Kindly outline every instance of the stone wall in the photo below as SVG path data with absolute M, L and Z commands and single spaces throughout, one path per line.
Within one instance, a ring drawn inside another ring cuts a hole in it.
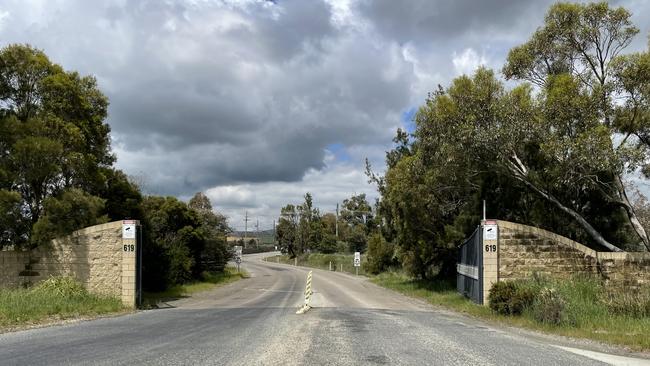
M 608 286 L 635 288 L 641 285 L 650 284 L 650 253 L 625 253 L 597 252 L 583 245 L 569 239 L 541 229 L 524 225 L 503 221 L 497 221 L 499 237 L 498 241 L 499 249 L 498 280 L 511 280 L 528 278 L 535 272 L 557 278 L 568 278 L 581 274 L 597 275 L 604 279 Z
M 70 276 L 75 278 L 80 282 L 92 293 L 120 297 L 127 306 L 135 306 L 135 252 L 125 251 L 125 244 L 135 244 L 135 239 L 122 239 L 122 221 L 118 221 L 90 227 L 75 232 L 67 237 L 54 240 L 50 244 L 29 252 L 25 251 L 0 251 L 0 262 L 2 266 L 0 270 L 0 285 L 4 287 L 16 287 L 26 283 L 35 283 L 53 276 Z

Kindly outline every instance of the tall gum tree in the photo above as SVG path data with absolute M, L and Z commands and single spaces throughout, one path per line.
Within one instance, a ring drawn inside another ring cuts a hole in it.
M 549 99 L 559 98 L 557 91 L 566 92 L 572 90 L 578 93 L 580 99 L 591 99 L 590 106 L 597 114 L 598 126 L 591 126 L 592 135 L 566 136 L 573 138 L 569 144 L 581 139 L 584 144 L 590 138 L 596 138 L 598 147 L 595 151 L 600 152 L 604 169 L 611 172 L 610 176 L 599 174 L 594 175 L 582 174 L 580 179 L 587 186 L 596 187 L 613 204 L 625 211 L 631 226 L 646 250 L 650 250 L 650 240 L 631 203 L 622 180 L 623 173 L 635 171 L 644 158 L 643 150 L 629 138 L 632 133 L 623 129 L 622 125 L 635 126 L 634 122 L 622 123 L 620 116 L 626 115 L 633 120 L 637 119 L 638 93 L 639 84 L 624 83 L 624 75 L 636 62 L 625 62 L 621 53 L 630 43 L 639 30 L 630 21 L 631 14 L 623 8 L 611 8 L 604 2 L 584 4 L 559 3 L 552 6 L 546 16 L 544 25 L 536 31 L 528 42 L 511 50 L 503 72 L 507 79 L 527 80 L 539 86 Z M 512 155 L 510 163 L 511 169 L 521 181 L 551 201 L 581 224 L 595 241 L 612 250 L 621 250 L 608 242 L 576 211 L 563 204 L 547 192 L 532 184 L 529 178 L 529 170 L 517 155 Z M 576 85 L 557 85 L 560 75 L 569 75 Z M 561 115 L 567 126 L 574 125 L 574 116 Z M 617 146 L 614 142 L 613 136 L 618 132 L 624 132 L 624 137 Z M 556 133 L 561 121 L 554 121 L 550 134 Z M 585 111 L 585 107 L 569 106 L 569 110 Z M 593 156 L 592 163 L 597 159 Z

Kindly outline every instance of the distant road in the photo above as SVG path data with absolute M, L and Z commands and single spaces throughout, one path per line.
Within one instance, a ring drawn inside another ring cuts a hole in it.
M 315 307 L 303 315 L 295 315 L 296 310 L 302 303 L 307 269 L 260 261 L 265 254 L 244 256 L 244 266 L 253 277 L 199 295 L 170 303 L 169 308 L 139 312 L 130 315 L 0 335 L 0 365 L 434 365 L 605 365 L 599 359 L 613 364 L 650 365 L 649 361 L 602 354 L 602 349 L 584 350 L 582 346 L 518 330 L 502 329 L 459 315 L 435 309 L 424 303 L 375 286 L 362 277 L 314 269 L 313 282 Z

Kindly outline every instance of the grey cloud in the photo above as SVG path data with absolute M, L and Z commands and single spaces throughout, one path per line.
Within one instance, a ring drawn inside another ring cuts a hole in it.
M 507 34 L 513 31 L 518 31 L 522 28 L 534 28 L 543 17 L 544 13 L 553 0 L 532 1 L 510 0 L 476 1 L 472 0 L 458 0 L 454 1 L 436 0 L 418 0 L 405 2 L 386 0 L 365 0 L 358 3 L 358 11 L 373 21 L 379 31 L 386 36 L 395 38 L 402 42 L 414 41 L 418 43 L 456 41 L 468 35 L 479 33 L 484 40 Z M 522 34 L 523 38 L 528 35 Z
M 148 0 L 127 1 L 123 0 L 43 2 L 35 8 L 20 0 L 7 0 L 0 7 L 11 14 L 0 25 L 0 38 L 5 42 L 28 42 L 40 48 L 66 68 L 97 76 L 101 87 L 111 100 L 109 114 L 119 166 L 131 174 L 145 175 L 149 192 L 185 196 L 214 186 L 303 181 L 310 169 L 327 171 L 324 148 L 331 143 L 342 143 L 376 159 L 387 149 L 402 112 L 423 102 L 427 92 L 456 76 L 451 57 L 471 46 L 493 66 L 501 64 L 509 48 L 525 40 L 540 23 L 551 0 L 529 2 L 512 0 L 484 1 L 361 1 L 352 5 L 352 22 L 369 24 L 367 28 L 332 24 L 330 5 L 324 1 L 284 0 L 274 4 L 261 1 L 238 5 L 230 1 Z M 632 8 L 640 27 L 647 30 L 647 5 L 626 1 L 621 4 Z M 416 62 L 405 57 L 404 45 L 411 47 Z

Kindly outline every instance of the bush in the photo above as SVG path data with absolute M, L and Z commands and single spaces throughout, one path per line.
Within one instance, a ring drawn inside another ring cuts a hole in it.
M 225 241 L 212 239 L 207 241 L 202 253 L 201 254 L 201 267 L 204 271 L 215 272 L 222 272 L 232 255 L 231 251 L 226 246 Z
M 490 308 L 499 314 L 506 315 L 519 315 L 523 313 L 523 311 L 532 305 L 535 299 L 536 291 L 530 286 L 526 286 L 523 282 L 506 281 L 495 283 L 490 290 L 489 299 L 489 304 Z
M 364 269 L 371 274 L 377 274 L 386 270 L 392 266 L 396 265 L 396 262 L 394 254 L 394 248 L 393 244 L 388 242 L 379 234 L 373 234 L 370 238 L 368 242 L 367 262 L 364 265 Z
M 166 249 L 169 260 L 168 277 L 168 284 L 183 284 L 191 281 L 193 277 L 192 274 L 192 270 L 194 265 L 194 261 L 188 247 L 184 245 L 184 242 L 174 235 L 170 235 L 166 238 L 164 246 Z
M 321 253 L 330 254 L 335 253 L 337 250 L 337 241 L 335 236 L 330 234 L 325 234 L 322 239 L 320 244 L 319 245 L 319 250 Z
M 553 288 L 545 288 L 540 291 L 531 308 L 532 315 L 536 320 L 542 323 L 554 325 L 575 324 L 575 319 L 572 319 L 567 310 L 567 302 L 559 292 Z

